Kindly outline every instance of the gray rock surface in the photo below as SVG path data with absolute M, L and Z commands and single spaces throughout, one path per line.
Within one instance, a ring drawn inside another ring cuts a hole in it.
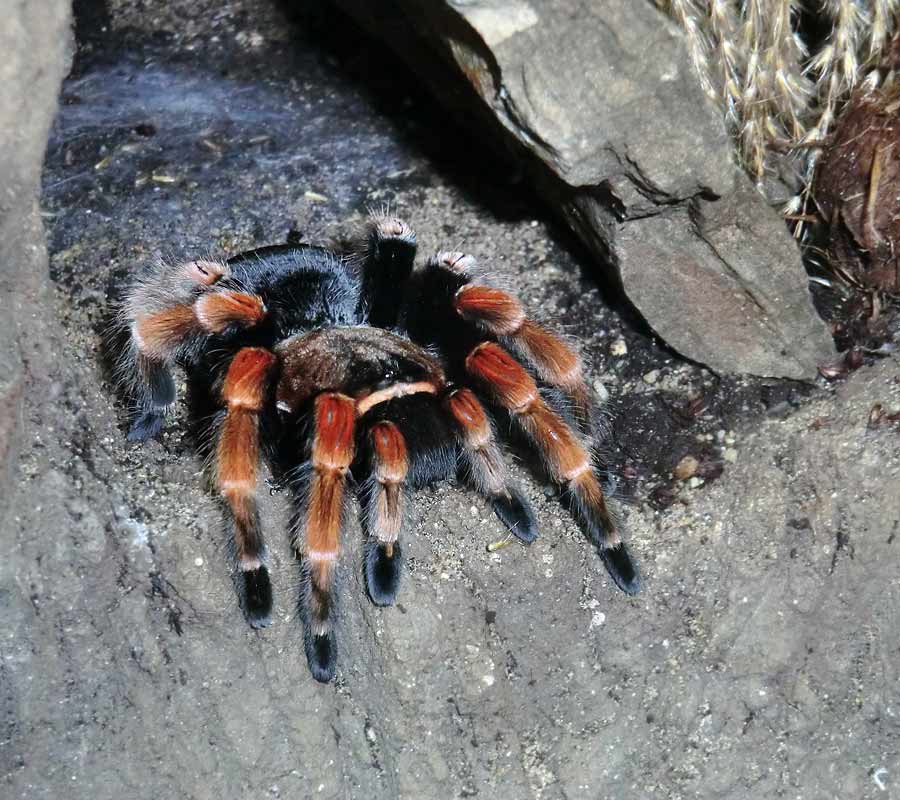
M 396 95 L 395 68 L 342 29 L 345 50 L 329 51 L 330 17 L 318 27 L 286 20 L 273 5 L 206 0 L 156 5 L 116 2 L 94 59 L 82 58 L 68 81 L 47 154 L 43 201 L 50 236 L 52 285 L 29 336 L 52 343 L 52 360 L 24 404 L 23 450 L 0 536 L 0 704 L 0 797 L 27 800 L 134 798 L 526 798 L 588 800 L 599 798 L 893 797 L 900 783 L 897 655 L 900 433 L 890 421 L 869 425 L 872 404 L 900 409 L 897 359 L 864 368 L 838 389 L 816 388 L 808 400 L 779 383 L 722 380 L 661 350 L 605 306 L 595 285 L 514 192 L 498 199 L 485 191 L 483 164 L 441 160 L 453 146 L 417 95 Z M 529 307 L 563 321 L 591 359 L 590 380 L 609 400 L 610 420 L 626 447 L 622 475 L 639 472 L 637 500 L 624 510 L 632 544 L 647 573 L 647 592 L 633 599 L 616 592 L 595 555 L 527 457 L 514 468 L 541 521 L 543 536 L 531 547 L 484 552 L 504 531 L 484 504 L 462 487 L 444 483 L 419 494 L 406 544 L 407 572 L 398 607 L 378 610 L 365 601 L 360 579 L 360 530 L 352 522 L 346 534 L 340 673 L 333 686 L 316 685 L 308 675 L 293 607 L 296 572 L 285 535 L 285 498 L 263 497 L 264 522 L 275 557 L 276 622 L 264 632 L 250 631 L 240 617 L 225 566 L 219 508 L 205 488 L 181 406 L 160 440 L 141 447 L 124 441 L 125 415 L 106 379 L 98 344 L 111 300 L 138 264 L 160 250 L 173 257 L 229 253 L 282 238 L 291 227 L 319 241 L 372 205 L 388 204 L 415 224 L 423 251 L 465 246 L 517 290 Z M 701 449 L 725 465 L 721 478 L 684 481 L 668 509 L 656 512 L 641 501 L 683 455 Z M 353 52 L 366 88 L 337 67 Z M 699 397 L 703 410 L 676 425 L 674 412 Z
M 46 287 L 46 252 L 37 199 L 46 138 L 55 111 L 59 87 L 68 59 L 69 4 L 63 0 L 44 0 L 40 2 L 7 4 L 2 10 L 3 23 L 0 27 L 0 145 L 0 465 L 0 516 L 5 510 L 9 484 L 13 478 L 21 430 L 23 399 L 40 387 L 48 350 L 38 318 Z
M 341 671 L 335 686 L 317 686 L 307 673 L 290 601 L 292 574 L 280 504 L 268 502 L 266 518 L 276 555 L 279 608 L 274 628 L 256 634 L 242 625 L 220 551 L 218 510 L 197 487 L 196 463 L 157 445 L 140 454 L 125 452 L 97 394 L 82 401 L 89 424 L 80 448 L 63 463 L 46 464 L 46 449 L 25 461 L 30 484 L 17 515 L 19 530 L 7 567 L 17 576 L 5 604 L 4 685 L 14 700 L 8 709 L 3 778 L 6 797 L 23 798 L 187 797 L 490 798 L 801 797 L 885 798 L 874 778 L 894 792 L 900 769 L 896 635 L 900 450 L 896 428 L 866 429 L 872 401 L 900 406 L 895 361 L 863 370 L 834 396 L 815 401 L 786 421 L 770 420 L 741 433 L 736 465 L 708 489 L 695 489 L 665 514 L 635 508 L 627 515 L 632 541 L 644 564 L 648 591 L 634 601 L 616 593 L 598 560 L 554 500 L 527 483 L 545 532 L 537 544 L 488 556 L 483 545 L 502 534 L 486 507 L 458 489 L 444 487 L 419 495 L 415 529 L 405 538 L 410 567 L 398 608 L 377 610 L 362 599 L 357 527 L 348 531 Z
M 625 0 L 597 3 L 572 0 L 400 0 L 378 4 L 339 0 L 339 4 L 383 37 L 431 83 L 440 98 L 516 152 L 526 163 L 540 191 L 586 244 L 655 331 L 677 351 L 718 371 L 801 378 L 814 376 L 817 365 L 834 355 L 830 337 L 812 307 L 798 250 L 777 215 L 735 167 L 733 152 L 719 115 L 699 88 L 678 32 L 649 3 Z

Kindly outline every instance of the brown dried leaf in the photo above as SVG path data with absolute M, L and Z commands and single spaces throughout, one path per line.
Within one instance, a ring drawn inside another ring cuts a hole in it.
M 900 294 L 900 143 L 900 115 L 896 109 L 900 97 L 900 83 L 892 88 L 884 91 L 857 90 L 844 111 L 818 162 L 815 180 L 815 199 L 822 217 L 829 225 L 828 257 L 836 274 L 858 287 Z
M 853 348 L 844 353 L 838 360 L 825 364 L 819 365 L 818 370 L 821 376 L 829 381 L 836 380 L 843 377 L 862 366 L 863 362 L 863 356 L 862 351 L 857 348 Z

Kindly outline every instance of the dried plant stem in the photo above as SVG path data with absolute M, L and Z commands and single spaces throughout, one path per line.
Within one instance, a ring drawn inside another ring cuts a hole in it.
M 879 59 L 884 52 L 887 44 L 890 39 L 897 22 L 896 17 L 900 3 L 890 0 L 872 0 L 872 22 L 870 30 L 869 43 L 867 55 L 867 60 L 870 64 Z
M 857 53 L 862 27 L 866 19 L 861 10 L 853 0 L 826 0 L 822 9 L 831 16 L 833 25 L 832 33 L 827 42 L 810 62 L 808 70 L 817 76 L 817 83 L 819 103 L 819 114 L 814 125 L 809 129 L 804 138 L 805 142 L 820 141 L 825 138 L 834 120 L 838 104 L 858 82 L 860 64 Z
M 715 100 L 719 94 L 714 90 L 709 68 L 709 45 L 705 30 L 705 22 L 708 16 L 708 10 L 705 2 L 694 0 L 657 0 L 657 4 L 662 6 L 684 29 L 689 52 L 695 71 L 699 78 L 702 89 L 709 96 Z
M 765 67 L 772 72 L 773 92 L 772 102 L 774 111 L 789 133 L 792 142 L 798 142 L 804 133 L 804 125 L 811 93 L 808 79 L 803 75 L 801 66 L 807 55 L 805 47 L 793 29 L 798 12 L 796 0 L 780 0 L 770 11 L 767 32 Z
M 749 56 L 742 85 L 741 112 L 742 119 L 741 134 L 742 153 L 747 170 L 759 180 L 763 177 L 766 167 L 766 157 L 773 144 L 796 144 L 804 134 L 810 91 L 800 65 L 805 55 L 804 47 L 795 34 L 796 0 L 747 0 L 744 6 L 744 21 L 741 31 L 741 47 Z
M 741 148 L 745 165 L 751 174 L 759 180 L 764 175 L 767 143 L 774 136 L 775 132 L 769 112 L 769 105 L 772 94 L 771 75 L 764 65 L 764 33 L 766 24 L 764 0 L 747 0 L 744 9 L 745 18 L 740 35 L 741 47 L 748 56 L 746 71 L 741 88 L 740 106 L 742 119 L 740 134 Z
M 732 0 L 710 0 L 710 12 L 709 23 L 715 78 L 721 89 L 719 96 L 725 110 L 727 123 L 736 131 L 739 127 L 739 108 L 741 97 L 741 86 L 746 65 L 746 55 L 737 45 L 737 39 L 739 24 L 736 8 Z
M 887 69 L 888 55 L 900 27 L 900 0 L 654 0 L 657 6 L 678 21 L 685 30 L 689 54 L 704 91 L 722 104 L 726 120 L 738 143 L 744 167 L 760 184 L 770 166 L 788 150 L 805 161 L 807 182 L 812 174 L 820 143 L 826 139 L 838 113 L 854 88 L 865 81 L 873 86 L 893 79 L 895 70 Z M 800 14 L 822 14 L 830 24 L 830 34 L 811 56 L 797 32 Z M 787 207 L 789 213 L 796 215 L 803 203 L 799 197 Z

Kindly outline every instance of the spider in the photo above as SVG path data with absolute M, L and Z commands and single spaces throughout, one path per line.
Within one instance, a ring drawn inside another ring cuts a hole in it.
M 141 442 L 158 434 L 177 394 L 170 369 L 178 364 L 187 370 L 189 388 L 209 398 L 214 410 L 208 449 L 215 484 L 229 519 L 229 538 L 239 603 L 251 627 L 270 625 L 273 597 L 256 498 L 259 464 L 265 457 L 277 481 L 288 487 L 293 500 L 292 537 L 301 568 L 300 613 L 307 659 L 314 679 L 328 683 L 336 673 L 335 623 L 340 537 L 349 494 L 359 493 L 365 537 L 364 576 L 369 597 L 377 606 L 392 605 L 399 588 L 402 553 L 400 538 L 409 490 L 453 475 L 460 466 L 511 533 L 525 544 L 534 541 L 538 529 L 532 509 L 507 472 L 491 414 L 505 413 L 538 451 L 550 476 L 566 491 L 578 520 L 600 553 L 614 582 L 627 593 L 637 593 L 642 581 L 609 510 L 591 452 L 594 426 L 593 396 L 584 379 L 582 361 L 562 339 L 528 317 L 518 299 L 493 285 L 471 255 L 441 251 L 415 270 L 416 234 L 404 221 L 380 214 L 372 217 L 347 252 L 304 244 L 275 245 L 246 252 L 224 261 L 198 260 L 172 266 L 159 263 L 129 289 L 118 318 L 126 339 L 119 365 L 136 405 L 128 437 Z

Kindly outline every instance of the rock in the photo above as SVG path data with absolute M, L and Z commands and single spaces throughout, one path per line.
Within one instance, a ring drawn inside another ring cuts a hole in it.
M 50 125 L 54 115 L 59 87 L 67 61 L 69 4 L 63 0 L 42 0 L 31 3 L 18 3 L 4 8 L 0 36 L 0 147 L 0 333 L 0 510 L 2 516 L 16 464 L 23 418 L 23 399 L 42 396 L 49 348 L 46 314 L 40 310 L 48 282 L 45 243 L 37 202 L 43 156 Z
M 677 351 L 718 371 L 798 378 L 812 378 L 819 363 L 834 355 L 830 336 L 813 309 L 798 251 L 781 220 L 734 165 L 733 151 L 720 117 L 699 88 L 679 33 L 650 3 L 619 0 L 590 5 L 570 0 L 396 0 L 375 4 L 352 0 L 338 0 L 338 4 L 389 42 L 470 126 L 476 125 L 526 163 L 534 185 L 594 253 L 598 263 L 623 289 L 653 329 Z
M 676 479 L 683 481 L 693 477 L 697 472 L 700 466 L 699 462 L 694 456 L 686 455 L 681 459 L 673 470 L 673 474 Z
M 620 338 L 613 342 L 610 348 L 611 355 L 618 357 L 622 357 L 628 354 L 627 344 L 624 339 Z

